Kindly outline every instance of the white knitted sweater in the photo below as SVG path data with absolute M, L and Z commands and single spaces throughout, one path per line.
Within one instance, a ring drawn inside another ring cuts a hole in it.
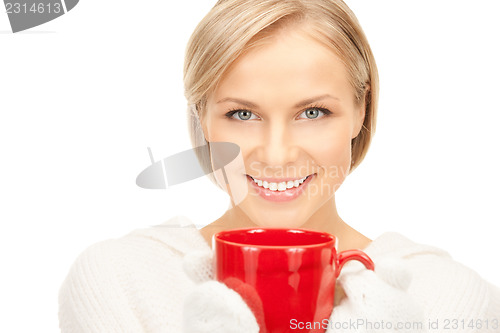
M 89 247 L 74 262 L 59 292 L 59 322 L 62 333 L 97 332 L 134 332 L 181 332 L 182 306 L 186 296 L 196 287 L 183 270 L 183 258 L 185 254 L 194 251 L 206 251 L 210 249 L 200 232 L 184 216 L 177 216 L 160 225 L 136 230 L 120 238 L 103 241 Z M 413 276 L 408 292 L 422 305 L 430 321 L 439 321 L 439 328 L 430 329 L 429 332 L 500 332 L 500 326 L 495 329 L 494 322 L 500 320 L 500 290 L 482 279 L 478 274 L 453 260 L 446 252 L 433 247 L 417 244 L 396 233 L 385 233 L 377 238 L 364 250 L 375 262 L 382 257 L 403 258 L 410 268 Z M 470 325 L 470 320 L 482 320 L 481 330 L 476 324 Z M 351 261 L 345 266 L 360 264 Z M 459 329 L 450 329 L 458 323 Z M 489 328 L 484 327 L 487 319 Z

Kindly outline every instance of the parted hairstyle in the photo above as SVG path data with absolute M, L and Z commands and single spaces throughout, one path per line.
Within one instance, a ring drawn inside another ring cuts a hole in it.
M 192 145 L 196 148 L 207 144 L 199 121 L 205 116 L 208 97 L 213 93 L 227 70 L 240 55 L 269 38 L 280 29 L 292 28 L 296 25 L 306 24 L 311 37 L 331 49 L 342 62 L 347 70 L 357 103 L 365 103 L 366 107 L 364 122 L 360 132 L 351 142 L 351 172 L 360 164 L 366 154 L 375 131 L 379 83 L 376 63 L 365 35 L 355 15 L 343 1 L 339 0 L 219 0 L 197 26 L 187 44 L 184 67 L 184 86 L 188 107 L 188 127 Z M 208 149 L 196 149 L 198 160 L 205 171 L 211 171 L 210 153 Z M 208 177 L 218 186 L 222 188 L 211 173 Z

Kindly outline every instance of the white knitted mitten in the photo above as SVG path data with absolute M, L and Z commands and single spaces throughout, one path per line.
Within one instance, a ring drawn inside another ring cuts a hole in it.
M 338 281 L 343 288 L 346 296 L 334 309 L 329 322 L 328 333 L 360 332 L 364 333 L 375 332 L 426 332 L 426 324 L 422 307 L 406 292 L 411 282 L 411 276 L 405 268 L 403 260 L 393 259 L 383 259 L 375 263 L 375 272 L 358 266 L 346 265 Z
M 259 327 L 253 313 L 238 293 L 229 288 L 224 284 L 213 280 L 212 256 L 212 252 L 194 252 L 186 255 L 183 263 L 185 272 L 194 282 L 198 284 L 193 292 L 187 296 L 183 308 L 183 333 L 211 333 L 215 332 L 222 333 L 232 333 L 236 332 L 255 333 L 259 333 Z

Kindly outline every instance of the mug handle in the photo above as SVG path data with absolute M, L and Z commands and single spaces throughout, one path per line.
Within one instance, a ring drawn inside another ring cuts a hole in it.
M 364 264 L 366 268 L 373 271 L 374 269 L 374 264 L 371 258 L 367 254 L 362 251 L 358 250 L 347 250 L 340 252 L 337 256 L 337 264 L 336 277 L 337 279 L 344 264 L 348 261 L 353 260 L 357 260 Z

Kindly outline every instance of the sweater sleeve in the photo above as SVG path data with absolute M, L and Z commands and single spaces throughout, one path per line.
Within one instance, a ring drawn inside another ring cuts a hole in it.
M 394 257 L 403 259 L 405 268 L 411 273 L 412 277 L 408 292 L 415 300 L 421 304 L 430 323 L 439 323 L 439 326 L 433 327 L 434 332 L 447 332 L 446 323 L 450 324 L 448 328 L 452 327 L 454 323 L 476 324 L 487 320 L 494 325 L 494 329 L 483 326 L 475 330 L 468 326 L 461 331 L 488 332 L 497 332 L 497 326 L 500 322 L 500 289 L 482 278 L 478 273 L 453 259 L 450 254 L 436 247 L 415 243 L 403 236 L 396 233 L 386 233 L 373 242 L 365 251 L 375 260 L 379 257 Z
M 144 331 L 128 299 L 122 284 L 118 280 L 118 275 L 116 271 L 116 255 L 119 251 L 118 245 L 115 240 L 108 240 L 94 244 L 81 253 L 72 266 L 59 291 L 59 325 L 62 333 L 105 332 L 132 332 L 139 333 Z
M 446 323 L 453 327 L 454 322 L 464 326 L 462 331 L 489 332 L 486 327 L 481 327 L 472 328 L 477 322 L 486 320 L 495 322 L 495 328 L 500 319 L 500 295 L 497 288 L 486 281 L 475 271 L 449 257 L 426 253 L 421 253 L 407 256 L 407 262 L 413 269 L 413 278 L 408 292 L 423 304 L 430 322 L 439 321 L 439 329 L 435 332 L 446 332 Z

